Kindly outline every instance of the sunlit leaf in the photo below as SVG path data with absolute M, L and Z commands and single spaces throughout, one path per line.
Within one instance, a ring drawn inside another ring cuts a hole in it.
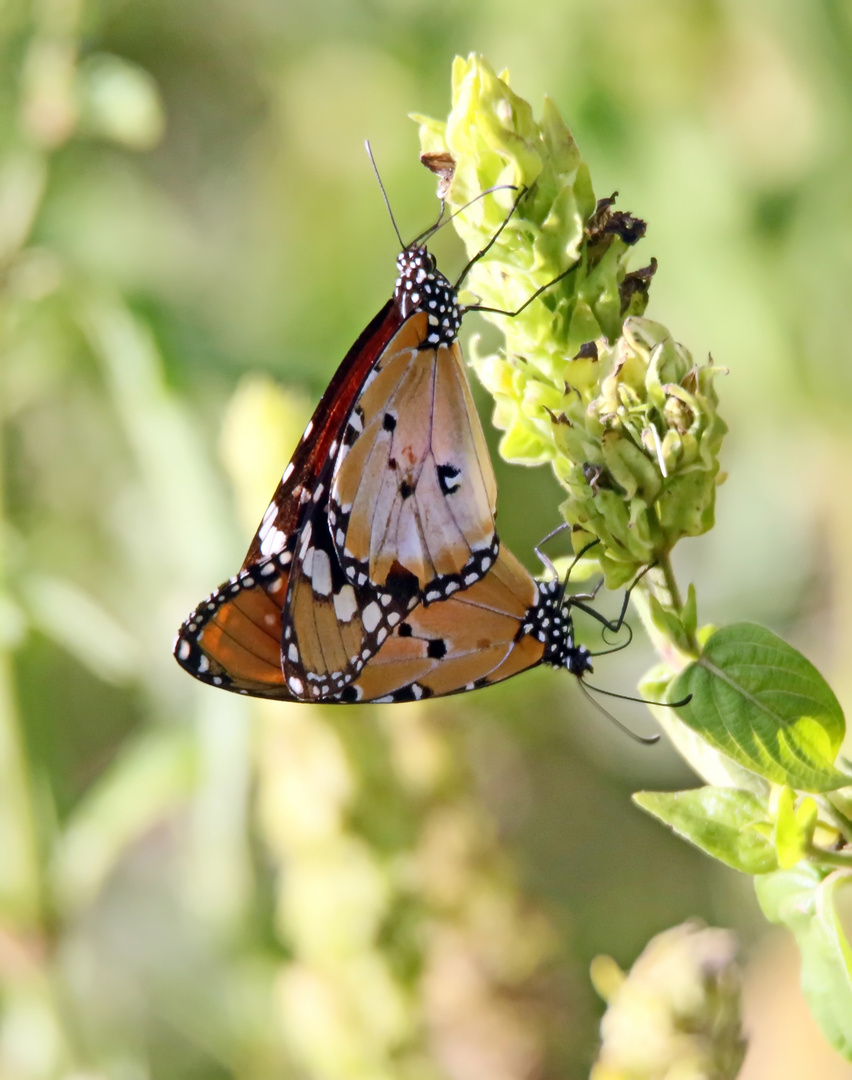
M 684 707 L 674 708 L 654 705 L 650 710 L 675 747 L 699 776 L 710 786 L 746 790 L 764 803 L 770 792 L 769 782 L 752 770 L 745 767 L 713 746 L 688 725 L 679 719 Z M 639 683 L 640 695 L 650 701 L 662 701 L 673 700 L 669 692 L 675 676 L 670 667 L 663 663 L 654 666 Z
M 677 834 L 726 864 L 745 873 L 761 874 L 778 868 L 775 852 L 769 837 L 769 816 L 766 808 L 753 794 L 739 789 L 708 786 L 692 790 L 677 792 L 639 792 L 632 797 L 640 807 L 672 828 Z M 763 832 L 755 826 L 765 826 Z
M 755 624 L 741 623 L 718 630 L 709 640 L 701 658 L 686 669 L 670 687 L 668 701 L 692 694 L 692 700 L 678 711 L 678 718 L 728 757 L 772 781 L 807 791 L 828 791 L 850 782 L 833 765 L 845 732 L 844 716 L 836 697 L 821 675 L 800 653 L 770 631 Z

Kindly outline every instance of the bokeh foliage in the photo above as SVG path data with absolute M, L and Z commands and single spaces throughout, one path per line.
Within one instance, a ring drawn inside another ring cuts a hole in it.
M 680 848 L 628 807 L 630 790 L 689 784 L 673 756 L 636 753 L 583 709 L 567 679 L 542 671 L 480 696 L 392 712 L 256 709 L 191 684 L 168 656 L 175 625 L 205 592 L 233 571 L 312 400 L 393 282 L 394 243 L 360 145 L 370 135 L 403 230 L 414 233 L 433 216 L 432 181 L 421 173 L 410 112 L 445 114 L 451 56 L 475 47 L 509 68 L 526 99 L 550 93 L 568 120 L 602 194 L 612 190 L 651 226 L 645 247 L 660 260 L 649 315 L 732 372 L 722 389 L 732 433 L 714 533 L 679 549 L 679 576 L 696 581 L 705 619 L 760 619 L 795 641 L 847 699 L 852 585 L 848 556 L 849 371 L 841 336 L 852 225 L 848 179 L 852 141 L 851 18 L 840 3 L 676 3 L 538 4 L 520 20 L 514 6 L 334 3 L 16 0 L 0 12 L 0 421 L 0 711 L 1 1063 L 8 1077 L 471 1076 L 472 1062 L 491 1076 L 587 1076 L 597 1031 L 587 962 L 600 951 L 627 967 L 652 933 L 693 913 L 753 933 L 744 884 Z M 559 489 L 541 471 L 501 469 L 501 535 L 522 554 L 558 520 Z M 600 672 L 608 687 L 629 691 L 648 660 L 639 645 Z M 242 376 L 260 370 L 300 393 L 285 397 Z M 462 257 L 444 237 L 442 266 Z

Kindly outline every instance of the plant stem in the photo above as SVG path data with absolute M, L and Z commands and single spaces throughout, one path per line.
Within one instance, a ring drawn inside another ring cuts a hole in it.
M 657 557 L 657 561 L 631 594 L 634 605 L 659 656 L 675 671 L 680 671 L 700 655 L 700 647 L 695 635 L 683 625 L 683 603 L 668 551 Z M 681 640 L 676 640 L 673 632 L 660 617 L 655 617 L 652 598 L 665 614 L 677 623 Z
M 657 558 L 656 564 L 649 572 L 648 577 L 651 581 L 657 598 L 663 607 L 680 615 L 683 609 L 683 604 L 679 589 L 672 566 L 669 553 L 665 552 Z
M 843 854 L 839 852 L 831 852 L 813 845 L 809 845 L 807 854 L 809 858 L 818 863 L 823 865 L 832 866 L 848 870 L 852 868 L 852 854 Z

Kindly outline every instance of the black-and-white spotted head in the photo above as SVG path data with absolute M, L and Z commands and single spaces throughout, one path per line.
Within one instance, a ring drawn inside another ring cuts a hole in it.
M 575 643 L 573 621 L 570 610 L 570 597 L 564 597 L 562 584 L 557 579 L 538 583 L 538 601 L 528 610 L 521 633 L 533 636 L 545 646 L 541 662 L 559 668 L 564 668 L 578 677 L 593 670 L 590 653 L 586 647 Z
M 397 258 L 398 277 L 395 285 L 394 298 L 405 319 L 417 311 L 423 311 L 428 315 L 429 333 L 426 340 L 429 345 L 453 344 L 459 332 L 463 311 L 458 302 L 456 291 L 450 282 L 437 270 L 435 260 L 425 247 L 413 246 L 403 250 Z

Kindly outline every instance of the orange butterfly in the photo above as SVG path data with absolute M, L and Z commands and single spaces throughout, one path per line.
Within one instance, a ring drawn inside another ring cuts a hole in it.
M 578 676 L 592 671 L 591 655 L 585 646 L 575 644 L 571 608 L 575 605 L 587 610 L 579 598 L 567 596 L 559 580 L 536 581 L 504 545 L 492 569 L 470 587 L 435 604 L 417 604 L 403 616 L 386 615 L 371 589 L 366 605 L 363 589 L 350 590 L 339 568 L 328 610 L 303 619 L 297 610 L 283 620 L 283 601 L 288 589 L 287 560 L 277 555 L 241 573 L 234 582 L 213 594 L 191 617 L 196 627 L 183 626 L 174 651 L 180 664 L 202 681 L 245 694 L 289 700 L 310 700 L 334 703 L 407 701 L 462 692 L 495 683 L 543 663 L 563 668 Z M 380 620 L 376 648 L 354 666 L 354 675 L 345 681 L 331 672 L 325 681 L 305 679 L 296 659 L 299 655 L 322 656 L 326 666 L 347 655 L 352 639 L 351 624 L 372 624 L 374 618 Z M 297 639 L 301 647 L 290 657 L 289 650 Z M 618 630 L 622 622 L 606 623 L 612 629 Z
M 239 573 L 202 603 L 181 626 L 173 652 L 186 671 L 203 681 L 243 693 L 308 701 L 338 700 L 345 689 L 353 685 L 415 607 L 421 619 L 430 605 L 466 591 L 493 571 L 500 547 L 495 527 L 496 484 L 482 429 L 476 414 L 456 337 L 463 313 L 453 285 L 437 270 L 431 254 L 416 243 L 404 248 L 397 261 L 399 275 L 392 298 L 365 329 L 343 361 L 322 398 L 261 522 Z M 534 604 L 535 584 L 510 556 L 514 585 Z

